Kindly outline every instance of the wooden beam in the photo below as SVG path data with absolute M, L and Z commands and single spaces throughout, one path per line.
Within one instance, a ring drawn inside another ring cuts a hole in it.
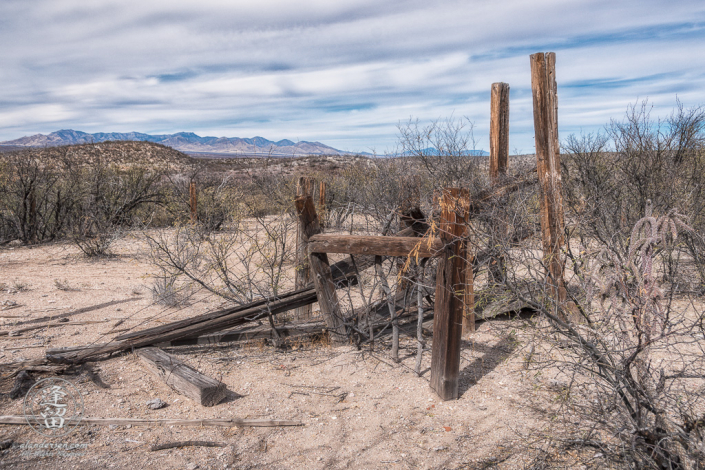
M 537 170 L 540 186 L 541 222 L 544 257 L 544 262 L 547 268 L 547 279 L 552 297 L 558 302 L 563 302 L 566 298 L 564 278 L 564 261 L 561 251 L 564 246 L 564 218 L 562 200 L 562 189 L 557 117 L 557 87 L 555 77 L 555 53 L 537 53 L 530 56 L 534 118 Z
M 155 375 L 178 393 L 188 397 L 201 405 L 209 407 L 218 404 L 228 394 L 225 384 L 202 374 L 181 361 L 158 348 L 152 347 L 139 349 L 136 353 L 146 367 Z
M 312 282 L 311 270 L 309 262 L 307 242 L 303 236 L 302 232 L 304 229 L 301 225 L 301 218 L 297 227 L 296 254 L 295 277 L 295 289 L 300 289 L 309 286 Z M 300 177 L 297 183 L 296 192 L 297 197 L 302 196 L 313 196 L 315 182 L 313 178 L 307 177 Z M 308 319 L 312 316 L 312 305 L 306 305 L 296 309 L 294 314 L 295 318 Z
M 465 244 L 462 238 L 465 233 L 465 225 L 467 214 L 467 192 L 456 188 L 448 188 L 443 191 L 441 205 L 440 236 L 444 243 L 444 251 L 439 260 L 437 271 L 435 299 L 431 373 L 430 386 L 443 400 L 458 398 L 458 382 L 460 358 L 460 344 L 464 309 L 463 300 L 467 262 Z
M 506 175 L 508 161 L 509 141 L 509 84 L 500 82 L 498 83 L 493 83 L 491 89 L 491 112 L 490 135 L 490 177 L 493 184 L 497 184 L 498 180 L 502 177 Z
M 308 250 L 312 253 L 342 253 L 387 256 L 418 256 L 423 259 L 440 255 L 443 243 L 439 238 L 429 241 L 414 237 L 371 236 L 323 234 L 310 237 Z
M 310 252 L 310 239 L 321 231 L 313 201 L 312 196 L 301 196 L 296 198 L 295 203 L 302 230 L 302 240 L 309 244 L 309 260 L 318 301 L 322 313 L 329 328 L 332 343 L 342 343 L 347 340 L 347 336 L 331 270 L 327 255 L 323 253 Z

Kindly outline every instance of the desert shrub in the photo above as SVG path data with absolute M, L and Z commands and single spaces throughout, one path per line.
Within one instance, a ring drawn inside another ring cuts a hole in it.
M 126 228 L 137 222 L 135 218 L 136 212 L 142 207 L 163 203 L 163 193 L 157 184 L 162 175 L 143 167 L 134 166 L 123 170 L 98 158 L 92 166 L 82 171 L 82 197 L 77 209 L 77 223 L 73 225 L 72 238 L 76 245 L 88 256 L 103 256 L 109 254 L 111 245 L 120 238 Z
M 630 106 L 623 121 L 611 121 L 604 134 L 585 135 L 580 137 L 570 136 L 563 146 L 564 155 L 562 164 L 565 202 L 574 223 L 574 235 L 580 237 L 584 244 L 593 239 L 604 245 L 615 246 L 615 253 L 626 253 L 633 225 L 642 217 L 646 201 L 650 200 L 656 212 L 673 208 L 688 216 L 695 231 L 684 234 L 679 245 L 668 248 L 670 259 L 683 249 L 689 254 L 697 269 L 701 285 L 705 285 L 705 269 L 702 256 L 703 242 L 701 235 L 705 228 L 705 152 L 703 148 L 705 124 L 705 111 L 701 108 L 685 109 L 680 103 L 667 119 L 652 119 L 647 101 L 638 105 Z M 671 261 L 665 265 L 666 272 L 674 272 Z
M 257 299 L 278 294 L 283 286 L 290 282 L 290 268 L 295 247 L 293 237 L 295 227 L 293 219 L 287 215 L 261 217 L 255 216 L 244 206 L 240 206 L 242 211 L 236 214 L 232 222 L 221 231 L 206 234 L 196 225 L 189 224 L 177 227 L 174 231 L 146 231 L 145 236 L 149 243 L 151 261 L 159 270 L 160 276 L 168 281 L 163 287 L 168 290 L 199 289 L 237 304 L 249 303 Z

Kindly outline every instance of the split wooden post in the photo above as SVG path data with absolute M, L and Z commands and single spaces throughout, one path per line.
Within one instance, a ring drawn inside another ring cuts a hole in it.
M 490 178 L 495 186 L 499 178 L 506 175 L 508 161 L 509 139 L 509 85 L 506 83 L 499 82 L 492 84 L 491 91 L 491 112 L 490 135 Z
M 190 206 L 190 218 L 192 223 L 196 223 L 198 219 L 197 214 L 197 189 L 195 181 L 191 181 L 189 186 Z
M 555 77 L 555 53 L 537 53 L 530 56 L 537 166 L 537 170 L 540 186 L 541 220 L 544 260 L 548 273 L 548 281 L 552 297 L 558 302 L 563 302 L 566 298 L 564 279 L 564 264 L 561 253 L 564 243 L 564 217 L 562 203 L 562 189 L 557 117 L 557 87 Z
M 342 343 L 346 341 L 346 332 L 328 258 L 326 253 L 309 253 L 309 262 L 319 305 L 329 330 L 331 341 L 335 343 Z M 321 231 L 312 196 L 301 196 L 296 198 L 295 203 L 300 223 L 302 241 L 307 244 L 310 237 L 321 232 Z
M 510 88 L 507 83 L 500 82 L 492 84 L 491 91 L 490 153 L 489 174 L 492 185 L 496 187 L 506 175 L 508 164 L 509 138 L 509 94 Z M 492 242 L 493 248 L 497 256 L 489 267 L 489 273 L 490 279 L 497 283 L 502 280 L 505 268 L 505 261 L 500 250 L 507 233 L 507 224 L 498 216 L 494 229 L 497 236 Z
M 295 289 L 303 289 L 312 282 L 311 271 L 309 263 L 308 250 L 308 240 L 304 241 L 302 233 L 303 229 L 300 221 L 297 229 L 296 252 L 295 279 Z M 296 193 L 297 197 L 302 196 L 313 196 L 314 184 L 314 180 L 309 177 L 300 177 L 297 182 Z M 305 305 L 295 310 L 294 314 L 296 318 L 303 319 L 309 319 L 312 315 L 312 305 Z
M 464 308 L 463 296 L 466 279 L 466 247 L 462 238 L 465 233 L 465 225 L 467 214 L 467 204 L 462 200 L 467 198 L 467 193 L 455 188 L 448 188 L 443 191 L 441 205 L 440 236 L 444 244 L 444 252 L 439 259 L 436 282 L 430 387 L 444 400 L 454 399 L 458 397 L 458 382 L 460 358 L 460 345 Z

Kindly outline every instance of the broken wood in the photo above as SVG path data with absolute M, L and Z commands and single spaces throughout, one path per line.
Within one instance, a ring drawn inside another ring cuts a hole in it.
M 467 210 L 467 192 L 456 188 L 448 188 L 443 190 L 441 207 L 440 236 L 444 243 L 444 251 L 439 260 L 437 271 L 435 300 L 431 374 L 430 385 L 442 400 L 454 399 L 458 397 L 458 383 L 463 312 L 464 308 L 463 299 L 466 269 L 466 248 L 462 238 L 464 234 Z
M 300 218 L 297 227 L 296 250 L 295 281 L 294 289 L 300 289 L 309 286 L 312 282 L 312 277 L 308 254 L 308 244 L 303 234 L 304 229 Z M 297 183 L 296 192 L 296 196 L 309 196 L 313 197 L 314 185 L 315 181 L 311 178 L 307 177 L 300 177 Z M 307 319 L 311 317 L 312 313 L 312 305 L 306 305 L 295 309 L 295 318 Z
M 301 305 L 314 302 L 317 294 L 311 288 L 282 295 L 279 300 L 249 308 L 238 308 L 215 312 L 205 315 L 208 319 L 195 322 L 189 319 L 121 336 L 106 345 L 83 350 L 79 352 L 47 356 L 48 360 L 55 362 L 78 363 L 97 356 L 168 341 L 204 334 L 235 326 L 250 321 L 266 317 L 268 313 L 276 314 L 291 310 Z
M 225 384 L 202 374 L 181 361 L 158 348 L 151 347 L 137 350 L 136 353 L 141 360 L 149 370 L 178 393 L 188 397 L 203 406 L 209 407 L 218 404 L 228 394 Z
M 309 244 L 309 258 L 317 299 L 321 310 L 331 334 L 331 341 L 335 343 L 343 343 L 347 340 L 346 330 L 342 315 L 328 258 L 325 253 L 310 252 L 310 238 L 321 232 L 312 197 L 308 196 L 296 197 L 295 204 L 302 229 L 302 239 Z
M 557 87 L 555 77 L 555 53 L 537 53 L 530 56 L 534 118 L 537 171 L 540 184 L 541 221 L 544 261 L 547 271 L 547 281 L 551 295 L 556 302 L 564 302 L 566 298 L 563 257 L 561 252 L 564 246 L 564 218 L 562 200 L 562 189 L 557 117 Z
M 304 425 L 301 421 L 285 420 L 249 419 L 227 418 L 203 419 L 151 419 L 129 418 L 95 418 L 85 417 L 80 419 L 80 424 L 91 425 L 113 425 L 124 426 L 128 425 L 151 426 L 208 426 L 231 427 L 237 426 L 248 427 L 267 427 L 300 426 Z M 29 425 L 26 416 L 7 415 L 5 416 L 0 416 L 0 424 L 13 425 Z
M 425 240 L 414 237 L 370 236 L 353 235 L 320 234 L 309 238 L 309 252 L 314 253 L 342 253 L 397 257 L 416 256 L 423 258 L 431 258 L 439 255 L 443 246 L 443 242 L 437 239 Z

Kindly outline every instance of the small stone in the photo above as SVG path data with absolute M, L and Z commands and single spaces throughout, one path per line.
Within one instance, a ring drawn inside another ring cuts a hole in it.
M 109 425 L 109 429 L 112 430 L 118 429 L 117 428 L 118 426 L 116 425 Z
M 163 408 L 167 406 L 167 404 L 159 398 L 156 398 L 145 403 L 149 409 L 155 410 Z

